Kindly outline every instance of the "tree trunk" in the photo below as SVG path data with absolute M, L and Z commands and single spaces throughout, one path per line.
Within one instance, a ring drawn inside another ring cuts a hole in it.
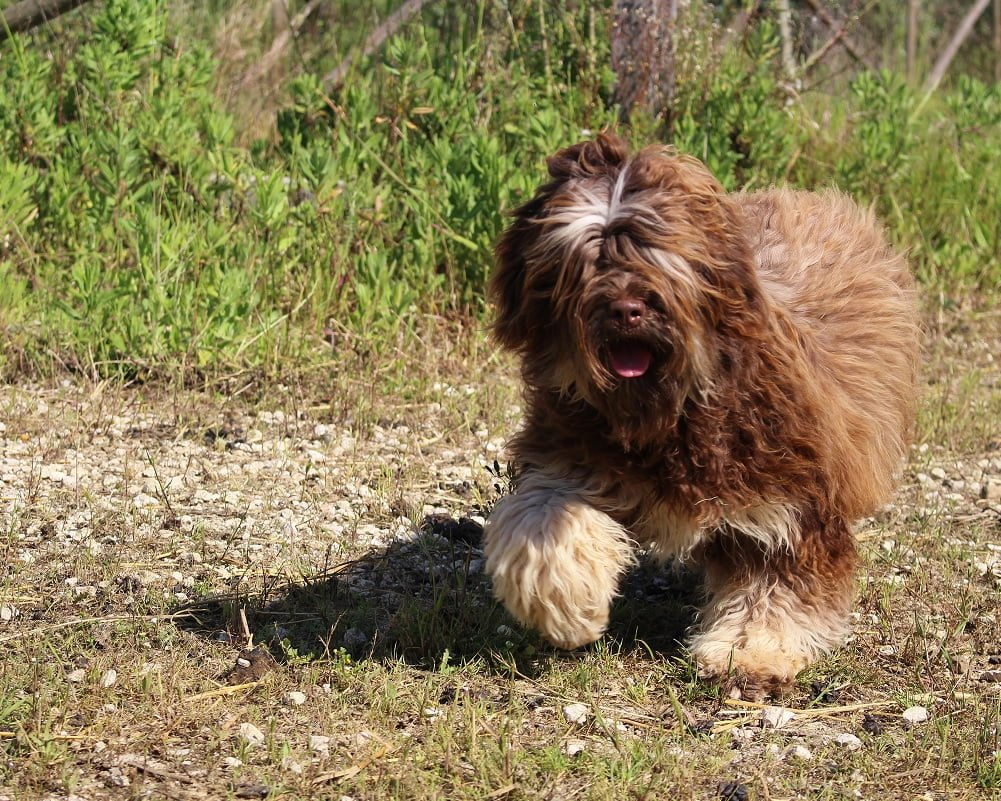
M 797 68 L 793 52 L 791 17 L 791 12 L 789 0 L 776 0 L 776 6 L 781 42 L 781 53 L 783 69 L 786 79 L 791 86 L 796 79 Z
M 993 5 L 993 40 L 995 63 L 995 80 L 1001 83 L 1001 0 L 994 0 Z
M 920 0 L 908 0 L 906 31 L 906 73 L 909 82 L 914 83 L 916 78 L 917 35 L 919 8 L 919 4 Z
M 612 67 L 616 74 L 614 98 L 625 120 L 636 107 L 645 107 L 652 114 L 663 119 L 669 124 L 674 99 L 675 77 L 674 50 L 674 28 L 677 12 L 678 0 L 615 0 L 611 52 Z
M 12 34 L 27 31 L 59 16 L 83 4 L 89 0 L 25 0 L 0 11 L 0 41 L 4 40 Z

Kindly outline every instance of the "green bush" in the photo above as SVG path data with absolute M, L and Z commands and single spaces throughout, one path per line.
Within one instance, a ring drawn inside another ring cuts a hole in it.
M 140 376 L 173 371 L 188 376 L 251 368 L 274 372 L 329 353 L 329 332 L 347 331 L 370 348 L 424 314 L 481 315 L 492 246 L 508 212 L 542 180 L 546 155 L 614 122 L 605 5 L 520 1 L 431 8 L 329 96 L 313 74 L 293 78 L 272 139 L 240 147 L 240 122 L 220 104 L 212 80 L 217 66 L 202 45 L 167 36 L 165 6 L 157 0 L 110 0 L 87 8 L 50 48 L 44 32 L 0 43 L 0 333 L 7 340 L 7 366 L 57 363 L 103 375 Z M 835 183 L 878 207 L 901 245 L 910 248 L 921 279 L 947 293 L 997 289 L 999 266 L 1001 107 L 1000 89 L 967 79 L 926 104 L 892 73 L 859 75 L 846 95 L 794 97 L 777 79 L 777 37 L 770 25 L 757 24 L 742 47 L 716 55 L 712 20 L 702 11 L 684 24 L 671 141 L 705 160 L 729 189 L 791 182 L 808 188 Z M 655 136 L 660 123 L 637 113 L 625 133 L 640 145 Z

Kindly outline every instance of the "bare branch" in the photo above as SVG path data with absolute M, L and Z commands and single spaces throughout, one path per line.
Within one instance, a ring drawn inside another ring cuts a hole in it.
M 7 39 L 10 35 L 27 31 L 53 19 L 89 1 L 90 0 L 25 0 L 0 11 L 0 41 Z
M 969 35 L 978 19 L 990 4 L 991 0 L 977 0 L 961 21 L 956 31 L 936 61 L 924 85 L 925 92 L 930 93 L 934 91 L 942 80 L 952 61 Z
M 284 19 L 284 28 L 274 39 L 267 53 L 252 67 L 245 73 L 239 83 L 239 88 L 245 88 L 254 83 L 270 71 L 283 55 L 288 45 L 298 34 L 299 30 L 316 8 L 324 0 L 310 0 L 295 18 L 290 21 L 286 15 Z
M 368 36 L 360 52 L 353 53 L 343 60 L 340 65 L 323 77 L 323 85 L 329 88 L 339 85 L 357 59 L 368 57 L 380 48 L 385 41 L 392 36 L 411 18 L 420 12 L 424 6 L 434 0 L 404 0 L 406 1 L 373 31 Z
M 814 12 L 828 27 L 835 35 L 841 29 L 847 30 L 850 25 L 837 20 L 819 0 L 806 0 Z M 838 43 L 842 45 L 851 57 L 869 69 L 875 71 L 876 66 L 848 36 L 842 34 L 838 39 Z
M 831 37 L 805 60 L 801 68 L 802 75 L 806 73 L 811 69 L 838 43 L 844 44 L 844 40 L 849 30 L 853 27 L 868 13 L 879 0 L 871 0 L 865 7 L 850 18 L 843 21 L 838 29 L 833 32 Z

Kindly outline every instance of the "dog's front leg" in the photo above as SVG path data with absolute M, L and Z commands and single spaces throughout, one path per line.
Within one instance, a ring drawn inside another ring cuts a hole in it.
M 700 630 L 689 645 L 703 676 L 726 682 L 747 699 L 759 700 L 768 695 L 778 695 L 789 689 L 798 673 L 822 654 L 840 643 L 848 631 L 848 611 L 852 600 L 856 554 L 853 535 L 844 521 L 808 522 L 808 515 L 800 533 L 785 547 L 764 551 L 758 543 L 739 533 L 721 535 L 705 548 L 700 556 L 704 566 L 710 598 L 701 613 Z
M 528 471 L 521 479 L 515 493 L 500 500 L 491 514 L 485 536 L 486 565 L 493 582 L 494 594 L 519 621 L 540 631 L 549 641 L 560 648 L 571 649 L 597 640 L 606 628 L 611 600 L 615 594 L 620 576 L 632 558 L 632 544 L 624 528 L 594 504 L 595 498 L 584 485 L 536 471 Z

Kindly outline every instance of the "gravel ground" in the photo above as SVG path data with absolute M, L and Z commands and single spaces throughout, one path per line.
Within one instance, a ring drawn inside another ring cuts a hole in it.
M 279 780 L 311 786 L 334 775 L 348 798 L 383 797 L 380 785 L 349 784 L 375 743 L 421 745 L 432 764 L 466 724 L 452 716 L 469 707 L 509 731 L 517 754 L 538 755 L 553 744 L 562 758 L 622 761 L 624 742 L 645 743 L 681 777 L 687 769 L 706 788 L 684 798 L 738 797 L 757 781 L 787 799 L 838 766 L 856 798 L 881 798 L 881 771 L 898 771 L 911 798 L 949 797 L 924 753 L 958 748 L 951 760 L 1001 783 L 997 703 L 1001 693 L 1001 418 L 1001 383 L 993 354 L 1001 350 L 995 329 L 959 327 L 940 334 L 929 353 L 928 390 L 916 445 L 895 501 L 858 529 L 865 560 L 851 643 L 802 680 L 787 708 L 729 707 L 688 679 L 673 642 L 691 616 L 691 578 L 642 567 L 626 579 L 611 628 L 622 654 L 600 647 L 582 656 L 553 655 L 491 603 L 479 545 L 483 517 L 504 486 L 503 438 L 518 424 L 517 391 L 504 371 L 475 384 L 428 384 L 405 403 L 386 396 L 380 415 L 334 414 L 329 405 L 310 406 L 283 390 L 267 406 L 198 393 L 68 382 L 0 387 L 0 522 L 5 561 L 0 586 L 0 646 L 20 660 L 55 659 L 46 683 L 59 688 L 47 723 L 4 711 L 41 695 L 26 672 L 0 671 L 0 736 L 19 743 L 0 773 L 0 801 L 165 797 L 258 797 Z M 157 671 L 185 703 L 208 698 L 181 736 L 168 708 L 144 707 L 144 689 Z M 73 781 L 53 778 L 69 768 L 46 767 L 25 796 L 16 779 L 40 759 L 39 735 L 70 744 L 53 765 L 72 765 Z M 518 679 L 501 681 L 493 667 L 453 674 L 449 659 L 491 660 L 495 651 L 511 654 Z M 160 720 L 163 748 L 122 720 L 130 698 L 139 698 L 135 714 Z M 399 767 L 394 793 L 421 798 L 420 782 L 432 778 L 413 762 Z M 117 621 L 145 622 L 134 642 L 121 642 Z M 255 683 L 270 690 L 246 700 L 225 693 Z M 475 746 L 458 772 L 480 776 Z M 192 792 L 193 776 L 227 791 Z M 969 727 L 929 744 L 945 725 Z M 967 778 L 955 797 L 978 797 Z M 502 797 L 508 779 L 483 784 Z M 425 673 L 398 666 L 397 660 L 434 668 Z M 284 750 L 265 755 L 280 734 Z M 269 649 L 248 653 L 248 639 Z M 552 798 L 580 793 L 569 785 Z
M 99 561 L 131 554 L 134 567 L 115 581 L 158 588 L 179 603 L 188 600 L 197 584 L 223 590 L 246 576 L 306 575 L 414 537 L 426 516 L 473 509 L 493 490 L 487 466 L 499 455 L 503 442 L 482 429 L 466 436 L 461 448 L 441 446 L 440 425 L 433 402 L 417 424 L 373 424 L 359 437 L 351 420 L 339 424 L 318 422 L 306 414 L 280 410 L 234 411 L 200 397 L 185 398 L 183 416 L 173 413 L 178 398 L 153 400 L 129 393 L 107 395 L 95 388 L 66 383 L 57 388 L 7 387 L 0 390 L 0 525 L 13 535 L 5 544 L 15 574 L 37 566 L 63 573 L 61 592 L 73 597 L 101 597 L 112 588 L 72 569 L 82 554 Z M 18 613 L 16 602 L 4 602 L 5 620 Z

